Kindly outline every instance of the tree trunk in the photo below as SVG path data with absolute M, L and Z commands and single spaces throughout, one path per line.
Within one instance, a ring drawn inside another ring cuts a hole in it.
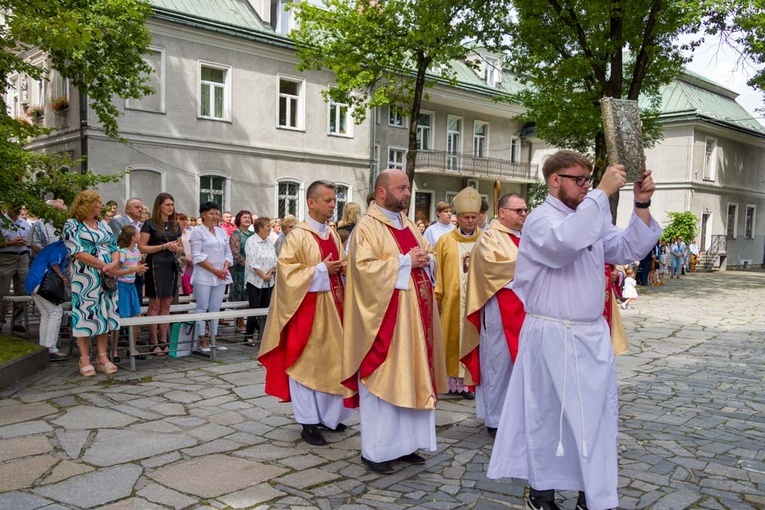
M 417 73 L 409 122 L 409 128 L 408 149 L 406 159 L 406 173 L 410 184 L 413 188 L 418 147 L 417 146 L 417 131 L 418 119 L 421 107 L 425 85 L 426 73 L 430 64 L 432 59 L 418 52 Z

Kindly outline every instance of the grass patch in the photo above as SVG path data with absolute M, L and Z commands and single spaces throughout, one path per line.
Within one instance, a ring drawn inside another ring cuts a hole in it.
M 14 337 L 0 335 L 0 366 L 4 365 L 12 361 L 20 358 L 24 356 L 35 352 L 39 350 L 40 346 L 35 343 Z

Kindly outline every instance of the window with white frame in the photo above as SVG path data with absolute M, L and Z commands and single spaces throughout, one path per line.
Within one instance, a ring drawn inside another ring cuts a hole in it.
M 353 124 L 350 117 L 350 109 L 348 104 L 336 102 L 331 98 L 328 104 L 328 133 L 331 135 L 352 136 L 352 128 Z
M 726 235 L 727 239 L 735 239 L 737 233 L 736 228 L 737 222 L 738 208 L 738 204 L 733 203 L 729 203 L 727 207 Z
M 756 210 L 756 205 L 746 205 L 745 228 L 745 238 L 749 239 L 753 239 L 755 230 L 754 230 Z
M 446 143 L 447 153 L 447 168 L 450 170 L 459 170 L 460 157 L 462 141 L 461 140 L 461 132 L 462 120 L 461 118 L 449 115 L 447 119 L 447 139 Z
M 483 158 L 487 157 L 487 147 L 488 127 L 488 123 L 479 121 L 474 121 L 473 153 L 476 158 Z
M 13 118 L 22 116 L 20 101 L 20 95 L 19 91 L 20 83 L 19 75 L 11 77 L 8 81 L 8 86 L 5 99 L 8 115 Z
M 156 47 L 150 47 L 147 53 L 142 56 L 144 62 L 153 70 L 145 76 L 148 85 L 154 89 L 154 93 L 142 97 L 138 99 L 131 98 L 126 100 L 125 107 L 131 109 L 159 113 L 165 113 L 165 49 Z M 66 86 L 68 95 L 68 80 Z M 63 90 L 62 92 L 57 95 L 64 95 Z M 206 93 L 209 94 L 209 85 Z
M 271 0 L 272 12 L 272 25 L 275 31 L 280 34 L 285 35 L 289 34 L 293 27 L 292 20 L 292 4 L 291 0 Z
M 279 107 L 278 116 L 278 126 L 283 128 L 298 129 L 303 129 L 304 95 L 304 80 L 283 77 L 279 77 L 279 88 L 278 103 Z
M 389 105 L 389 114 L 388 125 L 396 127 L 405 127 L 405 116 L 402 112 L 400 108 L 394 105 Z
M 231 67 L 217 64 L 199 62 L 199 69 L 200 88 L 199 105 L 199 118 L 219 120 L 230 120 L 231 104 Z
M 706 138 L 705 142 L 705 146 L 703 166 L 703 179 L 705 180 L 714 181 L 716 177 L 717 153 L 717 140 L 713 138 Z
M 216 203 L 220 207 L 221 211 L 226 207 L 225 202 L 226 177 L 215 175 L 202 175 L 200 178 L 200 188 L 199 203 L 200 205 L 208 201 Z
M 388 152 L 388 168 L 393 168 L 398 169 L 403 171 L 405 168 L 405 162 L 406 150 L 401 148 L 389 147 Z
M 517 137 L 511 137 L 510 154 L 510 158 L 511 162 L 520 162 L 520 147 L 521 149 L 520 139 Z
M 291 214 L 295 216 L 299 216 L 300 182 L 294 181 L 284 180 L 278 182 L 277 213 L 279 218 L 284 218 L 286 215 Z
M 348 186 L 340 184 L 337 184 L 336 191 L 336 205 L 334 213 L 331 221 L 339 222 L 342 217 L 343 211 L 345 206 L 348 202 L 349 192 Z
M 428 151 L 432 149 L 432 137 L 433 113 L 420 113 L 418 117 L 417 132 L 417 148 L 421 151 Z
M 485 69 L 486 84 L 494 88 L 499 82 L 499 70 L 497 67 L 497 61 L 493 59 L 486 58 L 484 63 Z

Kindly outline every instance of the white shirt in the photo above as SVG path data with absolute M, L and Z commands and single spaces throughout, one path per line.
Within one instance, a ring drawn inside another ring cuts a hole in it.
M 430 245 L 431 248 L 434 248 L 436 243 L 441 236 L 448 233 L 452 231 L 454 227 L 451 223 L 445 224 L 437 222 L 427 228 L 423 235 L 423 236 Z
M 269 282 L 265 281 L 255 273 L 255 268 L 265 273 L 271 269 L 276 267 L 277 257 L 273 241 L 270 238 L 262 239 L 257 233 L 248 239 L 245 246 L 246 262 L 246 282 L 258 288 L 266 288 L 273 287 L 276 278 L 272 278 Z
M 16 228 L 14 231 L 11 227 L 6 227 L 4 226 L 0 228 L 3 238 L 7 241 L 13 241 L 20 237 L 25 237 L 29 243 L 29 236 L 32 227 L 30 223 L 19 216 L 15 221 L 11 220 L 9 216 L 5 213 L 5 217 L 7 221 L 15 224 Z M 0 248 L 0 252 L 17 254 L 18 253 L 25 253 L 29 251 L 29 248 L 25 245 L 16 246 L 15 244 Z
M 230 266 L 234 263 L 227 234 L 221 227 L 214 227 L 215 236 L 210 231 L 205 225 L 193 230 L 189 238 L 189 243 L 191 247 L 191 255 L 192 261 L 195 266 L 192 278 L 192 284 L 198 284 L 212 286 L 225 285 L 233 282 L 229 273 L 226 279 L 220 279 L 214 274 L 198 265 L 205 260 L 217 269 L 222 269 L 227 260 Z

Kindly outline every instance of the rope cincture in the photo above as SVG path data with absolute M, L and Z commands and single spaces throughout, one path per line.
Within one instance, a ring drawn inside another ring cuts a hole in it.
M 584 415 L 583 402 L 580 380 L 578 361 L 578 353 L 576 343 L 572 326 L 578 324 L 582 325 L 591 323 L 558 319 L 534 314 L 526 314 L 539 319 L 552 321 L 561 323 L 564 327 L 564 360 L 563 381 L 561 399 L 561 407 L 559 419 L 559 440 L 557 445 L 556 454 L 557 457 L 563 457 L 565 453 L 562 441 L 563 423 L 567 378 L 568 337 L 570 337 L 574 352 L 575 370 L 577 388 L 579 400 L 580 414 L 582 433 L 582 457 L 588 458 L 588 450 L 586 440 L 586 431 Z

